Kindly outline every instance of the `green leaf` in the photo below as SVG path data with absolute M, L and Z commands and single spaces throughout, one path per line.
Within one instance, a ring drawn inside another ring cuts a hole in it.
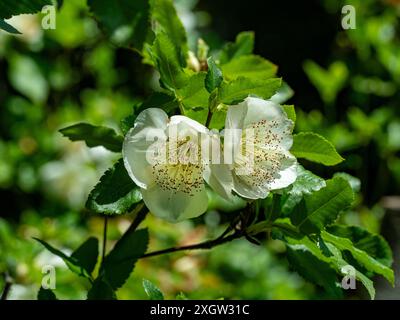
M 162 32 L 158 33 L 153 45 L 150 49 L 150 54 L 153 60 L 156 67 L 160 74 L 162 84 L 167 88 L 171 90 L 182 88 L 186 84 L 188 79 L 188 75 L 183 71 L 184 64 L 182 61 L 181 55 L 171 38 L 166 34 Z
M 287 252 L 287 258 L 290 266 L 298 272 L 303 278 L 324 288 L 329 295 L 340 299 L 343 295 L 342 290 L 339 284 L 336 270 L 334 270 L 328 262 L 321 260 L 308 250 L 308 248 L 304 246 L 292 246 L 288 245 Z
M 208 92 L 210 93 L 220 86 L 223 80 L 222 72 L 221 71 L 215 63 L 215 62 L 212 57 L 211 57 L 207 59 L 208 66 L 208 70 L 207 74 L 205 78 L 205 86 Z
M 338 172 L 334 174 L 333 177 L 339 177 L 343 178 L 348 181 L 348 182 L 352 188 L 355 193 L 360 191 L 361 185 L 361 180 L 347 173 L 343 172 Z
M 345 260 L 343 258 L 340 250 L 330 243 L 326 243 L 327 249 L 331 254 L 328 256 L 324 255 L 320 247 L 309 239 L 305 237 L 301 239 L 293 239 L 286 237 L 287 246 L 293 250 L 300 250 L 305 251 L 310 253 L 317 259 L 321 262 L 324 262 L 330 265 L 337 273 L 339 275 L 343 278 L 342 268 L 350 264 Z M 356 274 L 356 279 L 360 281 L 367 289 L 372 300 L 375 296 L 375 290 L 372 281 L 361 272 L 355 268 Z M 318 269 L 311 266 L 311 270 Z M 309 278 L 310 281 L 316 280 L 312 278 Z M 319 263 L 315 261 L 317 266 Z M 299 268 L 302 268 L 301 264 Z M 295 268 L 297 265 L 294 265 Z
M 90 124 L 84 123 L 79 123 L 59 130 L 64 136 L 69 138 L 72 141 L 84 141 L 88 147 L 93 147 L 102 146 L 111 151 L 116 152 L 121 152 L 123 140 L 123 137 L 119 135 L 112 129 L 107 127 L 99 126 L 95 126 Z
M 394 274 L 393 270 L 376 260 L 372 257 L 366 252 L 355 247 L 351 241 L 347 238 L 338 237 L 327 232 L 323 231 L 321 234 L 323 239 L 327 242 L 331 243 L 341 251 L 349 251 L 354 258 L 359 263 L 368 270 L 383 276 L 394 286 Z
M 45 289 L 42 287 L 41 286 L 38 292 L 37 299 L 38 300 L 57 300 L 57 298 L 53 291 L 50 289 Z
M 18 30 L 11 25 L 4 21 L 5 20 L 0 19 L 0 29 L 1 29 L 9 33 L 16 34 L 21 34 Z
M 327 229 L 329 233 L 343 238 L 347 238 L 352 241 L 353 245 L 357 248 L 366 252 L 375 259 L 389 268 L 392 265 L 393 261 L 392 251 L 391 251 L 390 247 L 384 238 L 380 235 L 371 233 L 366 230 L 356 226 L 333 225 Z
M 262 80 L 257 80 L 240 77 L 230 82 L 224 82 L 221 86 L 218 95 L 219 101 L 227 105 L 231 105 L 239 103 L 243 100 L 250 95 L 254 95 L 264 99 L 267 99 L 271 97 L 281 85 L 281 79 L 277 78 L 274 78 Z
M 116 0 L 112 1 L 104 0 L 88 0 L 88 5 L 91 11 L 95 16 L 103 30 L 111 36 L 117 36 L 117 32 L 124 29 L 127 31 L 123 37 L 117 37 L 117 42 L 122 45 L 130 47 L 134 47 L 141 51 L 146 42 L 152 37 L 150 22 L 150 6 L 148 0 L 137 0 L 133 1 L 129 0 Z
M 294 105 L 282 105 L 282 107 L 284 110 L 288 118 L 293 121 L 294 125 L 296 122 L 296 114 Z
M 267 79 L 271 78 L 275 76 L 277 71 L 277 66 L 265 59 L 259 56 L 253 55 L 245 55 L 239 57 L 232 60 L 228 63 L 221 66 L 222 71 L 226 80 L 234 80 L 240 77 L 244 77 L 256 80 L 263 79 Z
M 84 265 L 80 263 L 82 262 L 80 261 L 74 257 L 70 256 L 68 256 L 61 251 L 53 247 L 49 244 L 46 242 L 42 240 L 37 238 L 32 238 L 34 239 L 40 243 L 49 251 L 63 260 L 71 271 L 81 276 L 86 278 L 91 279 L 91 274 L 84 268 L 88 265 Z
M 349 208 L 354 200 L 354 194 L 348 182 L 342 178 L 337 177 L 326 181 L 326 187 L 309 195 L 305 195 L 303 199 L 294 209 L 290 217 L 292 223 L 305 233 L 319 233 L 321 229 L 333 223 L 337 218 L 340 212 Z
M 309 171 L 305 169 L 299 164 L 297 167 L 297 178 L 295 182 L 288 188 L 284 189 L 283 194 L 281 198 L 281 209 L 284 214 L 289 214 L 294 208 L 303 198 L 305 195 L 309 195 L 316 191 L 317 191 L 326 186 L 325 180 L 321 178 Z
M 344 160 L 337 152 L 334 146 L 327 140 L 323 137 L 317 134 L 310 132 L 303 132 L 293 136 L 293 145 L 290 151 L 294 155 L 298 158 L 303 158 L 308 160 L 314 162 L 320 163 L 327 166 L 332 166 L 338 164 Z
M 106 171 L 104 175 L 101 177 L 100 181 L 94 188 L 89 195 L 86 205 L 88 209 L 98 213 L 109 215 L 118 215 L 131 211 L 135 205 L 141 201 L 142 197 L 139 189 L 129 176 L 124 166 L 123 159 L 120 159 L 113 167 Z
M 176 96 L 179 102 L 183 105 L 184 109 L 207 109 L 208 105 L 209 94 L 205 88 L 205 84 L 206 74 L 205 72 L 200 72 L 193 75 L 189 78 L 188 82 L 185 86 L 180 89 L 176 90 Z
M 71 258 L 79 262 L 77 263 L 86 270 L 88 274 L 92 274 L 97 262 L 99 251 L 98 246 L 99 248 L 98 238 L 91 237 L 83 243 L 79 248 L 72 253 Z
M 153 25 L 155 33 L 158 34 L 160 31 L 168 35 L 168 36 L 172 41 L 177 49 L 178 50 L 183 50 L 181 58 L 185 58 L 187 54 L 188 47 L 187 46 L 187 39 L 186 32 L 183 25 L 178 16 L 174 6 L 173 1 L 169 0 L 150 0 L 151 8 L 151 16 L 154 21 Z
M 94 281 L 92 286 L 88 293 L 87 298 L 89 300 L 117 300 L 116 294 L 112 288 L 105 280 L 100 277 Z
M 151 282 L 149 280 L 143 279 L 143 286 L 146 293 L 150 300 L 164 300 L 164 297 L 162 293 L 159 289 L 158 287 L 157 287 Z
M 146 252 L 148 243 L 148 233 L 147 229 L 143 229 L 135 231 L 128 229 L 115 245 L 111 252 L 105 257 L 101 272 L 106 282 L 109 283 L 112 289 L 116 290 L 122 286 L 129 277 L 134 268 L 136 261 Z
M 242 32 L 237 35 L 235 43 L 227 43 L 220 52 L 219 59 L 220 64 L 226 63 L 235 58 L 237 58 L 243 55 L 251 54 L 254 48 L 254 32 Z

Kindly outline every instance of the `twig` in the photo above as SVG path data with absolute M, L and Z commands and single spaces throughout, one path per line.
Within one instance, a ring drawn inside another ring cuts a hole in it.
M 106 250 L 107 235 L 108 223 L 108 218 L 109 217 L 105 216 L 104 221 L 103 237 L 102 252 L 102 257 L 101 264 L 103 264 L 105 258 Z
M 215 239 L 207 241 L 197 244 L 179 247 L 175 247 L 157 251 L 151 252 L 143 255 L 141 258 L 151 257 L 159 255 L 165 254 L 182 251 L 189 250 L 206 249 L 210 249 L 217 246 L 231 241 L 235 239 L 237 239 L 243 236 L 242 232 L 237 231 L 233 234 L 229 236 L 225 237 L 221 237 L 221 236 Z

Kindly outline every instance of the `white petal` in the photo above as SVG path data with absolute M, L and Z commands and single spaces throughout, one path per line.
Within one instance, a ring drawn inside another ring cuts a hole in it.
M 233 176 L 233 181 L 234 185 L 233 190 L 239 195 L 245 198 L 252 199 L 263 199 L 267 197 L 269 193 L 268 189 L 265 187 L 256 186 L 250 185 L 244 180 L 240 177 L 235 174 Z
M 207 133 L 209 130 L 204 126 L 198 122 L 192 119 L 185 116 L 179 115 L 175 115 L 177 116 L 172 116 L 170 120 L 170 125 L 177 125 L 183 123 L 191 127 L 197 131 L 198 132 L 203 133 Z
M 147 159 L 148 154 L 151 150 L 150 147 L 156 142 L 154 141 L 165 139 L 165 134 L 164 132 L 168 122 L 168 116 L 163 110 L 154 108 L 149 108 L 140 113 L 135 121 L 134 127 L 126 134 L 123 145 L 122 152 L 125 166 L 129 175 L 136 184 L 142 188 L 146 188 L 148 185 L 152 184 L 154 180 L 151 171 L 151 165 Z
M 279 171 L 278 175 L 279 176 L 270 183 L 268 185 L 269 190 L 275 190 L 284 188 L 294 183 L 297 177 L 297 167 L 298 165 L 295 157 L 287 153 L 288 157 L 282 165 L 284 169 Z
M 288 150 L 291 148 L 293 142 L 292 135 L 293 123 L 287 116 L 281 106 L 271 101 L 261 100 L 263 99 L 249 97 L 245 101 L 247 104 L 247 113 L 244 122 L 244 128 L 253 128 L 258 131 L 260 135 L 264 135 L 264 144 L 274 145 L 278 145 Z M 267 136 L 269 130 L 270 134 Z
M 170 190 L 164 190 L 156 186 L 141 191 L 142 192 L 143 199 L 146 205 L 153 214 L 158 217 L 172 222 L 176 222 L 187 219 L 199 216 L 207 210 L 208 202 L 207 194 L 204 186 L 197 192 L 193 195 L 190 195 L 181 191 L 173 192 Z
M 229 200 L 232 194 L 231 192 L 233 188 L 233 184 L 232 175 L 231 171 L 228 165 L 220 164 L 211 164 L 205 167 L 205 170 L 203 174 L 204 179 L 213 190 L 222 197 Z

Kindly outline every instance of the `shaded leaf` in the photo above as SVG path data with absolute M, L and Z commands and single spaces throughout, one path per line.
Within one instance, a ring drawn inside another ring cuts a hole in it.
M 93 284 L 91 288 L 88 292 L 87 299 L 90 300 L 117 300 L 116 294 L 115 293 L 111 286 L 105 281 L 101 278 L 97 278 L 93 283 Z
M 123 137 L 119 135 L 112 129 L 107 127 L 99 126 L 95 126 L 90 124 L 84 123 L 79 123 L 59 130 L 64 136 L 69 138 L 72 141 L 85 141 L 88 147 L 93 147 L 102 146 L 111 151 L 116 152 L 121 152 L 123 140 Z
M 83 243 L 79 248 L 72 253 L 71 258 L 76 260 L 80 266 L 86 270 L 88 274 L 92 274 L 97 262 L 99 251 L 98 245 L 99 247 L 98 238 L 91 237 Z
M 87 208 L 96 212 L 109 215 L 121 214 L 129 212 L 137 203 L 141 201 L 142 197 L 139 189 L 129 176 L 124 166 L 123 159 L 120 159 L 113 167 L 107 170 L 101 178 L 99 183 L 94 188 L 89 195 L 86 205 Z
M 113 290 L 116 290 L 122 286 L 129 277 L 134 268 L 136 261 L 146 252 L 148 243 L 148 233 L 147 229 L 143 229 L 135 231 L 128 229 L 115 245 L 109 254 L 105 258 L 101 272 L 105 281 L 110 285 Z
M 45 289 L 42 287 L 41 286 L 38 292 L 37 299 L 38 300 L 57 300 L 57 298 L 53 291 L 50 289 Z

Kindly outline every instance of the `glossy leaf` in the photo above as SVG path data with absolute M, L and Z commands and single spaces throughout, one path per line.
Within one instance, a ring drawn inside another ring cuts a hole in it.
M 288 214 L 292 211 L 297 204 L 302 200 L 305 195 L 309 195 L 316 191 L 317 191 L 326 186 L 325 180 L 321 178 L 309 171 L 305 169 L 300 165 L 298 165 L 297 170 L 297 178 L 295 182 L 289 187 L 284 189 L 283 194 L 281 198 L 281 209 L 283 213 Z
M 129 212 L 135 205 L 141 201 L 142 197 L 139 189 L 129 176 L 124 166 L 122 158 L 113 167 L 106 171 L 104 175 L 101 177 L 100 181 L 94 188 L 89 195 L 86 205 L 88 209 L 98 213 L 109 215 L 117 215 Z
M 254 48 L 254 32 L 242 32 L 238 34 L 234 43 L 227 43 L 221 51 L 219 56 L 219 60 L 220 64 L 226 63 L 235 58 L 237 58 L 243 55 L 251 54 Z
M 303 200 L 294 208 L 293 212 L 290 216 L 292 223 L 305 233 L 319 233 L 321 229 L 333 223 L 337 218 L 340 212 L 349 208 L 355 198 L 353 192 L 347 181 L 337 177 L 326 181 L 326 186 L 320 190 L 304 196 Z
M 91 237 L 83 243 L 79 248 L 72 253 L 71 258 L 78 261 L 79 265 L 85 269 L 88 274 L 92 274 L 93 271 L 97 263 L 98 256 L 99 252 L 99 247 L 98 238 Z
M 303 158 L 313 162 L 321 163 L 327 166 L 332 166 L 338 164 L 344 160 L 337 152 L 334 146 L 327 140 L 323 137 L 315 133 L 309 132 L 303 132 L 293 136 L 293 145 L 290 151 L 294 155 L 298 158 Z

